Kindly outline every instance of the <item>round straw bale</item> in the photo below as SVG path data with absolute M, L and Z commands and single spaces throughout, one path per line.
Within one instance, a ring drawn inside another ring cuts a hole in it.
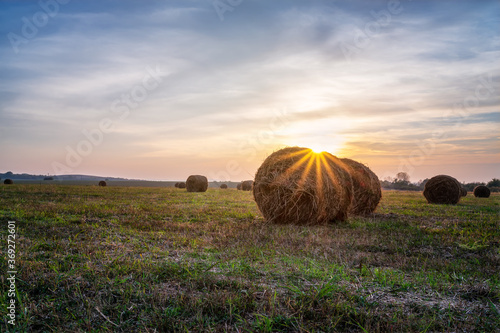
M 446 175 L 438 175 L 433 177 L 427 181 L 424 187 L 423 195 L 427 199 L 428 203 L 441 204 L 457 204 L 462 196 L 462 192 L 460 183 L 454 178 L 450 176 Z
M 13 180 L 11 179 L 5 179 L 4 182 L 4 184 L 14 184 Z
M 227 184 L 221 184 L 220 187 L 222 189 L 227 189 L 228 188 Z
M 98 186 L 104 187 L 108 185 L 107 184 L 106 181 L 101 180 L 100 182 L 99 180 Z
M 462 185 L 461 187 L 461 196 L 463 197 L 467 196 L 467 191 Z
M 367 215 L 374 212 L 382 196 L 380 182 L 377 176 L 366 166 L 354 160 L 344 158 L 340 161 L 344 163 L 351 177 L 353 186 L 353 199 L 349 211 L 350 214 L 359 215 Z
M 237 184 L 237 190 L 241 190 L 242 188 L 242 183 L 238 183 L 240 184 Z
M 179 188 L 179 186 L 180 182 L 176 182 L 174 185 L 175 188 Z
M 481 185 L 479 185 L 475 187 L 473 191 L 475 197 L 482 198 L 487 198 L 489 197 L 491 192 L 490 190 L 487 186 Z
M 178 184 L 178 188 L 184 189 L 185 187 L 186 189 L 186 183 L 184 182 L 179 182 Z
M 201 175 L 191 175 L 187 178 L 186 183 L 186 188 L 188 192 L 204 192 L 207 190 L 208 186 L 208 181 L 206 177 Z
M 252 180 L 246 180 L 241 183 L 241 190 L 246 191 L 250 191 L 252 190 L 253 182 Z
M 352 197 L 352 185 L 350 175 L 341 165 L 340 160 L 330 154 L 325 152 L 318 154 L 307 148 L 293 147 L 288 147 L 275 152 L 266 158 L 257 171 L 253 186 L 253 192 L 254 198 L 265 219 L 270 222 L 280 224 L 299 224 L 303 225 L 320 224 L 336 221 L 346 220 Z

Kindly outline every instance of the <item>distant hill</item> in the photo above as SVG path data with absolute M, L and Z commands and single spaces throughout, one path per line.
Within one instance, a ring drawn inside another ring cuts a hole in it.
M 19 174 L 13 173 L 9 171 L 5 173 L 0 173 L 0 179 L 4 179 L 9 178 L 15 180 L 43 180 L 47 178 L 51 177 L 55 180 L 75 180 L 96 181 L 106 179 L 106 180 L 119 181 L 124 181 L 129 179 L 124 178 L 114 177 L 108 177 L 89 175 L 82 175 L 78 174 L 72 175 L 34 175 L 25 173 Z
M 180 180 L 159 181 L 132 179 L 116 177 L 108 177 L 89 175 L 73 174 L 75 175 L 35 175 L 23 173 L 22 174 L 18 174 L 10 172 L 0 173 L 0 179 L 4 179 L 8 178 L 17 181 L 21 184 L 36 184 L 40 183 L 49 184 L 56 182 L 67 185 L 96 185 L 98 181 L 105 180 L 108 182 L 108 186 L 124 186 L 163 187 L 174 187 L 174 184 Z M 232 182 L 212 181 L 208 183 L 210 188 L 219 188 L 222 183 L 227 184 L 229 188 L 235 188 L 239 182 Z

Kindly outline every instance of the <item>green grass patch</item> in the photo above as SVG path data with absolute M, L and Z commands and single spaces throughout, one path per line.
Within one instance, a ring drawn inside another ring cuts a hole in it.
M 324 226 L 271 225 L 263 221 L 250 192 L 210 189 L 205 193 L 194 193 L 172 188 L 111 187 L 14 184 L 0 189 L 0 233 L 6 250 L 7 221 L 16 220 L 17 324 L 15 328 L 3 322 L 1 331 L 70 331 L 219 332 L 403 332 L 468 331 L 494 332 L 500 325 L 500 195 L 494 193 L 488 200 L 467 196 L 457 205 L 428 205 L 421 193 L 386 191 L 376 213 L 367 217 L 352 217 L 345 222 Z M 8 281 L 1 279 L 0 314 L 6 319 Z M 0 263 L 1 272 L 7 272 L 7 256 L 1 256 Z

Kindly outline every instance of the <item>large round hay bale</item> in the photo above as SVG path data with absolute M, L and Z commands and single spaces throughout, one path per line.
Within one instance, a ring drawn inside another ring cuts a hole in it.
M 350 175 L 345 169 L 340 166 L 340 160 L 328 153 L 315 154 L 310 148 L 290 147 L 279 150 L 268 156 L 259 168 L 256 174 L 253 185 L 253 192 L 254 198 L 265 219 L 270 222 L 280 224 L 299 224 L 303 225 L 320 224 L 336 221 L 346 220 L 352 197 L 352 187 Z
M 227 184 L 221 184 L 220 187 L 222 189 L 227 189 L 228 188 Z
M 8 184 L 14 184 L 13 180 L 11 179 L 6 179 L 4 180 L 4 184 L 10 185 Z
M 253 182 L 252 180 L 246 180 L 241 183 L 241 190 L 246 191 L 250 191 L 252 190 Z
M 237 184 L 237 188 L 236 186 L 237 190 L 242 190 L 242 183 Z
M 207 190 L 208 186 L 208 181 L 206 177 L 201 175 L 192 175 L 187 178 L 186 183 L 186 188 L 188 192 L 204 192 Z
M 489 197 L 491 192 L 490 190 L 487 186 L 481 185 L 479 185 L 475 187 L 473 191 L 475 197 L 482 198 L 487 198 Z
M 446 175 L 437 175 L 428 180 L 424 187 L 423 195 L 427 199 L 428 203 L 441 204 L 457 204 L 462 196 L 462 192 L 460 183 L 454 178 L 450 176 Z
M 353 188 L 353 197 L 349 212 L 350 214 L 359 215 L 367 215 L 373 213 L 381 199 L 382 193 L 379 179 L 368 167 L 354 160 L 343 158 L 341 160 L 347 168 L 352 180 Z
M 100 182 L 99 180 L 98 186 L 104 187 L 108 185 L 107 184 L 106 181 L 101 180 Z

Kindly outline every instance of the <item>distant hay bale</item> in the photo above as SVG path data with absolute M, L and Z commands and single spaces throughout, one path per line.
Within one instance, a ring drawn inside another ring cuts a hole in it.
M 102 187 L 108 186 L 107 185 L 106 181 L 101 181 L 103 180 L 99 181 L 98 185 Z
M 303 225 L 322 224 L 337 221 L 342 221 L 346 219 L 352 198 L 352 186 L 350 174 L 342 167 L 339 159 L 328 153 L 315 154 L 310 148 L 290 147 L 279 150 L 268 156 L 259 168 L 256 174 L 253 185 L 253 194 L 258 207 L 267 221 L 279 224 L 298 224 Z
M 208 186 L 208 181 L 206 177 L 201 175 L 192 175 L 187 178 L 186 183 L 186 188 L 188 192 L 204 192 L 207 190 Z
M 11 179 L 5 179 L 4 182 L 4 184 L 8 185 L 13 184 L 14 184 L 13 180 Z
M 246 191 L 250 191 L 252 190 L 253 182 L 252 180 L 246 180 L 241 183 L 241 190 Z
M 467 196 L 467 191 L 462 185 L 461 187 L 461 196 L 463 197 Z
M 186 187 L 186 183 L 184 182 L 179 182 L 177 187 L 181 189 L 187 188 Z
M 236 186 L 237 190 L 242 190 L 242 183 L 237 184 L 237 188 Z
M 352 180 L 353 192 L 353 199 L 349 211 L 350 214 L 357 215 L 367 215 L 373 213 L 380 201 L 382 195 L 380 182 L 377 176 L 366 166 L 354 160 L 344 158 L 340 161 L 345 164 Z
M 489 197 L 491 193 L 490 189 L 486 186 L 482 185 L 479 185 L 475 187 L 473 191 L 475 197 L 482 198 L 487 198 Z
M 446 175 L 438 175 L 433 177 L 427 181 L 424 187 L 423 195 L 427 199 L 428 203 L 439 204 L 457 204 L 462 196 L 462 188 L 459 182 L 454 178 L 450 176 Z
M 176 182 L 174 185 L 175 188 L 179 188 L 179 186 L 180 182 Z
M 220 187 L 222 189 L 227 189 L 228 188 L 227 184 L 221 184 Z

